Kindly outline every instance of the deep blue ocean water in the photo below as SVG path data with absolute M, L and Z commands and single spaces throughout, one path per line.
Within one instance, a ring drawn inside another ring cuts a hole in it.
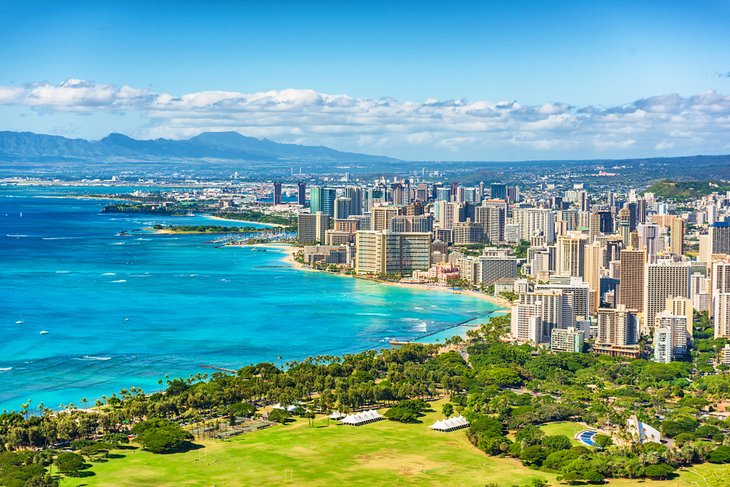
M 234 369 L 260 361 L 284 362 L 321 354 L 339 354 L 386 346 L 389 338 L 412 339 L 472 318 L 486 316 L 495 309 L 489 302 L 462 295 L 396 288 L 338 276 L 299 270 L 284 262 L 285 252 L 279 250 L 255 251 L 250 247 L 217 247 L 209 243 L 211 236 L 151 234 L 140 230 L 156 223 L 221 224 L 204 216 L 186 217 L 99 213 L 107 201 L 96 199 L 70 199 L 67 194 L 121 192 L 119 188 L 36 188 L 0 187 L 0 409 L 17 409 L 30 398 L 32 410 L 42 402 L 48 407 L 94 399 L 136 385 L 148 392 L 159 390 L 158 379 L 208 371 L 201 364 Z M 133 232 L 128 236 L 119 236 L 122 231 Z

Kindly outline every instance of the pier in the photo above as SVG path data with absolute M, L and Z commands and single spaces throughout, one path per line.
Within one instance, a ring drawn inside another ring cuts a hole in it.
M 238 372 L 235 370 L 219 367 L 211 365 L 204 364 L 200 364 L 200 368 L 210 369 L 223 372 L 235 374 Z
M 405 340 L 393 339 L 388 342 L 392 346 L 402 346 L 411 343 L 415 343 L 421 340 L 429 337 L 457 327 L 465 325 L 470 322 L 480 318 L 483 316 L 477 316 L 465 320 L 455 324 L 449 326 L 443 329 L 427 333 L 419 336 L 411 340 Z M 488 314 L 483 317 L 485 318 L 490 317 L 494 312 L 494 310 Z M 477 327 L 482 324 L 476 324 L 471 327 Z

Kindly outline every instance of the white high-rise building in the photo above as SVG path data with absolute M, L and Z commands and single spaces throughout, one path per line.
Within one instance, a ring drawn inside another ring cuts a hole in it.
M 687 320 L 686 316 L 674 315 L 666 311 L 658 312 L 655 318 L 655 330 L 668 329 L 671 331 L 671 345 L 669 351 L 670 356 L 669 361 L 674 360 L 687 354 L 689 337 L 687 333 Z
M 646 265 L 645 276 L 644 307 L 644 333 L 648 334 L 650 329 L 654 324 L 656 314 L 666 309 L 666 298 L 681 297 L 690 298 L 690 286 L 691 264 L 686 261 L 676 261 L 672 259 L 660 259 Z
M 538 235 L 543 235 L 547 243 L 553 243 L 555 240 L 555 221 L 554 214 L 550 209 L 536 208 L 515 208 L 513 211 L 512 223 L 519 225 L 520 231 L 520 238 L 528 240 L 532 237 Z

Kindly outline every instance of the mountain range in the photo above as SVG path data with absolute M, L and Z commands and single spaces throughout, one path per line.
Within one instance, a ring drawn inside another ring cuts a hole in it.
M 174 140 L 161 138 L 152 140 L 138 140 L 119 133 L 113 133 L 99 140 L 72 139 L 60 136 L 22 132 L 0 131 L 0 160 L 37 161 L 80 161 L 99 162 L 204 159 L 241 161 L 294 161 L 355 163 L 394 162 L 398 160 L 386 157 L 338 151 L 327 147 L 277 143 L 271 140 L 244 136 L 236 132 L 207 132 L 186 140 Z

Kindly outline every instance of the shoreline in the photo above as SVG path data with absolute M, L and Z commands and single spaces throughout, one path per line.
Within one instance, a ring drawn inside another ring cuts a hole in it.
M 454 294 L 462 294 L 474 298 L 484 300 L 501 309 L 508 310 L 513 306 L 508 300 L 472 290 L 464 290 L 454 291 L 448 287 L 431 284 L 395 282 L 382 281 L 338 273 L 334 273 L 327 272 L 326 274 L 342 277 L 356 279 L 382 285 L 426 291 L 447 292 Z M 299 270 L 315 272 L 322 272 L 296 261 L 293 256 L 299 249 L 291 244 L 285 244 L 261 243 L 249 245 L 253 247 L 266 247 L 279 249 L 285 251 L 285 256 L 280 260 Z
M 211 219 L 215 220 L 233 222 L 239 222 L 243 223 L 260 225 L 264 227 L 277 228 L 285 228 L 286 226 L 281 224 L 267 223 L 254 221 L 233 219 L 216 216 L 208 214 L 201 214 L 200 216 Z

